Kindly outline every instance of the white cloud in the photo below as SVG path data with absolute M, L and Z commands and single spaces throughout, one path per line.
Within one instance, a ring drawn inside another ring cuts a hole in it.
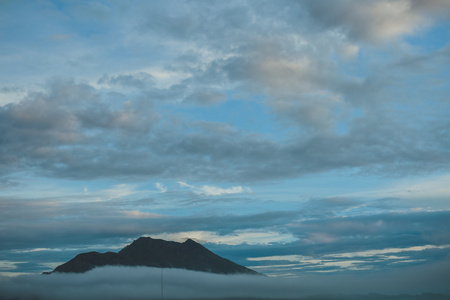
M 183 181 L 178 181 L 178 183 L 181 187 L 194 188 L 195 188 L 194 186 L 190 185 Z
M 34 249 L 20 250 L 16 250 L 15 253 L 29 253 L 33 252 L 48 251 L 52 251 L 55 249 L 47 248 L 32 248 Z
M 157 182 L 155 185 L 158 190 L 162 193 L 164 193 L 168 191 L 167 187 L 162 184 L 163 183 Z
M 112 188 L 104 190 L 103 193 L 104 194 L 110 199 L 126 197 L 137 193 L 136 186 L 137 185 L 127 184 L 117 184 L 112 187 Z
M 158 214 L 145 212 L 134 210 L 127 210 L 121 212 L 127 216 L 127 217 L 136 219 L 140 219 L 157 218 L 161 217 L 163 216 Z
M 312 257 L 307 256 L 297 255 L 277 255 L 273 256 L 257 257 L 251 257 L 246 259 L 249 261 L 281 261 L 298 262 L 306 259 L 310 259 Z
M 7 260 L 0 260 L 0 271 L 13 270 L 17 268 L 16 264 L 20 263 L 22 262 L 5 261 Z
M 361 5 L 357 11 L 352 15 L 356 25 L 361 25 L 365 24 L 367 32 L 371 38 L 377 41 L 381 41 L 403 35 L 412 33 L 417 28 L 426 24 L 423 16 L 418 12 L 412 11 L 410 1 L 404 1 L 389 1 L 367 2 L 367 5 Z
M 433 13 L 432 9 L 428 9 L 423 5 L 418 5 L 409 0 L 388 1 L 390 0 L 368 1 L 349 0 L 351 1 L 312 1 L 308 4 L 314 17 L 320 22 L 331 27 L 336 27 L 340 29 L 352 38 L 365 41 L 376 44 L 380 43 L 412 33 L 422 28 L 431 22 L 429 13 Z M 438 4 L 439 8 L 446 8 L 445 4 Z
M 189 238 L 199 241 L 201 243 L 210 243 L 232 245 L 246 244 L 255 245 L 266 245 L 274 243 L 288 243 L 297 240 L 297 238 L 290 234 L 271 231 L 245 230 L 239 230 L 231 234 L 225 235 L 221 235 L 215 232 L 207 231 L 192 231 L 172 233 L 167 233 L 156 235 L 152 235 L 153 238 L 160 238 L 182 242 Z
M 188 184 L 187 183 L 182 181 L 178 181 L 178 184 L 182 187 L 188 188 L 192 189 L 194 193 L 205 196 L 216 196 L 234 194 L 247 193 L 251 193 L 252 191 L 250 188 L 246 187 L 239 186 L 235 186 L 228 188 L 223 188 L 215 186 L 208 185 L 204 185 L 200 187 L 198 187 Z
M 385 259 L 404 259 L 407 257 L 391 255 L 385 255 L 387 254 L 408 252 L 429 250 L 432 249 L 443 249 L 450 248 L 450 245 L 443 245 L 439 246 L 433 245 L 425 245 L 423 246 L 415 246 L 403 248 L 394 248 L 376 249 L 361 251 L 343 253 L 329 254 L 321 256 L 321 259 L 316 259 L 311 256 L 295 255 L 280 255 L 276 256 L 256 257 L 251 257 L 246 260 L 253 261 L 285 261 L 294 262 L 313 263 L 315 264 L 323 262 L 323 259 L 346 258 L 364 257 L 365 258 L 372 257 L 376 256 Z
M 345 43 L 344 43 L 338 47 L 337 48 L 339 54 L 342 58 L 347 59 L 352 59 L 356 57 L 359 53 L 360 47 L 356 44 L 348 42 L 347 42 Z
M 297 270 L 316 273 L 329 272 L 341 272 L 347 270 L 351 271 L 364 270 L 373 270 L 377 268 L 377 264 L 383 263 L 391 264 L 424 262 L 427 260 L 410 257 L 407 252 L 417 252 L 426 250 L 450 248 L 450 245 L 444 245 L 440 246 L 432 245 L 425 245 L 423 246 L 416 246 L 404 248 L 393 248 L 377 249 L 344 253 L 339 253 L 314 256 L 292 255 L 280 255 L 260 257 L 250 257 L 246 260 L 253 262 L 266 262 L 265 264 L 254 266 L 250 266 L 250 268 L 259 270 L 262 272 L 268 272 L 274 276 L 281 276 L 283 270 Z M 391 254 L 397 254 L 399 253 L 403 254 L 400 256 Z
M 207 196 L 216 196 L 229 194 L 250 193 L 251 189 L 246 187 L 238 186 L 234 186 L 230 188 L 222 188 L 214 186 L 205 185 L 201 187 L 197 193 Z
M 122 198 L 123 199 L 136 199 L 148 197 L 150 195 L 155 194 L 155 190 L 144 188 L 136 184 L 116 184 L 110 188 L 94 191 L 89 190 L 88 192 L 89 196 L 100 201 L 106 199 L 110 200 Z M 156 189 L 161 193 L 165 193 L 168 190 L 166 186 L 158 182 L 155 185 Z
M 342 258 L 365 257 L 370 257 L 387 254 L 393 253 L 397 253 L 417 251 L 422 251 L 432 249 L 441 249 L 450 248 L 450 245 L 443 245 L 439 246 L 433 245 L 425 245 L 423 246 L 416 246 L 404 248 L 390 248 L 370 250 L 361 251 L 355 252 L 342 253 L 327 255 L 330 257 Z

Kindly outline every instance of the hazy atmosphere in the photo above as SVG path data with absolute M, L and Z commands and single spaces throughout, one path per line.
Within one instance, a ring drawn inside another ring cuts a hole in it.
M 148 268 L 110 267 L 81 274 L 39 275 L 85 251 L 117 251 L 141 236 L 182 242 L 190 237 L 222 257 L 269 276 L 265 277 L 213 275 L 183 270 L 167 270 L 167 296 L 188 298 L 253 297 L 307 297 L 318 294 L 450 294 L 450 22 L 450 0 L 194 1 L 4 1 L 0 1 L 0 297 L 59 299 L 141 299 L 158 296 L 159 270 Z

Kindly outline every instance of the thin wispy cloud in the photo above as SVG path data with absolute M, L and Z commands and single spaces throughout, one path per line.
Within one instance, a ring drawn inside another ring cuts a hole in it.
M 221 235 L 216 232 L 204 231 L 194 231 L 170 233 L 166 233 L 152 236 L 154 237 L 172 240 L 182 242 L 189 238 L 196 240 L 201 243 L 209 243 L 229 245 L 249 244 L 250 245 L 267 245 L 277 243 L 289 243 L 298 239 L 288 233 L 275 232 L 260 230 L 238 230 L 226 235 Z
M 155 187 L 160 191 L 158 192 L 164 193 L 168 191 L 168 188 L 161 183 L 160 182 L 156 182 L 158 183 L 155 183 Z
M 199 187 L 188 184 L 186 182 L 180 181 L 177 183 L 182 187 L 191 189 L 194 193 L 205 196 L 217 196 L 235 194 L 246 193 L 250 193 L 252 192 L 250 188 L 246 187 L 238 186 L 233 186 L 229 188 L 223 188 L 216 186 L 204 185 Z

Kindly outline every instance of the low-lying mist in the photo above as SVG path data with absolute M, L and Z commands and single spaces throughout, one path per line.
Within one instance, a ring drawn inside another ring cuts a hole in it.
M 359 276 L 331 275 L 314 275 L 297 278 L 279 278 L 251 275 L 222 275 L 175 269 L 163 269 L 163 287 L 164 299 L 172 299 L 176 298 L 187 299 L 246 298 L 272 298 L 315 299 L 319 295 L 324 295 L 320 299 L 427 299 L 447 299 L 443 295 L 399 296 L 381 296 L 368 293 L 376 293 L 388 295 L 406 294 L 421 294 L 425 292 L 440 293 L 449 293 L 448 288 L 442 287 L 427 291 L 427 285 L 433 278 L 421 276 L 425 274 L 410 274 L 410 276 L 383 278 L 373 275 L 363 277 Z M 75 300 L 82 299 L 86 300 L 141 299 L 161 299 L 161 270 L 156 268 L 140 267 L 104 267 L 95 269 L 84 274 L 64 273 L 56 273 L 48 275 L 24 275 L 12 278 L 3 278 L 0 282 L 0 299 L 18 299 Z M 361 296 L 350 296 L 356 294 L 367 296 Z M 348 295 L 343 298 L 338 295 Z

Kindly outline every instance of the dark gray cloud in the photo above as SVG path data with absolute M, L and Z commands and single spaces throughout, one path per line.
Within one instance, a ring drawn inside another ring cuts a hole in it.
M 433 134 L 431 130 L 443 124 L 411 128 L 393 115 L 368 112 L 351 123 L 348 135 L 319 135 L 287 141 L 273 141 L 262 135 L 243 132 L 224 123 L 193 122 L 188 119 L 159 110 L 152 100 L 144 97 L 131 100 L 104 95 L 89 85 L 69 82 L 55 82 L 46 93 L 30 94 L 23 102 L 2 106 L 0 127 L 3 145 L 0 158 L 4 175 L 20 168 L 71 178 L 145 177 L 152 176 L 182 179 L 187 176 L 195 180 L 210 179 L 233 181 L 249 181 L 301 176 L 310 173 L 355 168 L 368 172 L 389 172 L 393 175 L 403 172 L 426 172 L 445 169 L 450 162 L 445 139 L 436 139 L 436 134 L 445 135 L 443 129 Z
M 98 81 L 99 84 L 103 84 L 115 86 L 118 85 L 126 87 L 133 87 L 142 90 L 148 89 L 154 85 L 154 78 L 150 74 L 143 72 L 135 74 L 121 75 L 103 75 Z
M 444 212 L 388 213 L 350 217 L 335 217 L 301 221 L 290 225 L 290 231 L 301 239 L 295 244 L 299 244 L 303 254 L 314 253 L 348 252 L 348 250 L 357 251 L 363 249 L 381 249 L 391 247 L 406 247 L 431 244 L 436 245 L 444 245 L 449 244 L 450 240 L 447 236 L 447 229 L 442 224 L 448 223 L 448 212 Z

